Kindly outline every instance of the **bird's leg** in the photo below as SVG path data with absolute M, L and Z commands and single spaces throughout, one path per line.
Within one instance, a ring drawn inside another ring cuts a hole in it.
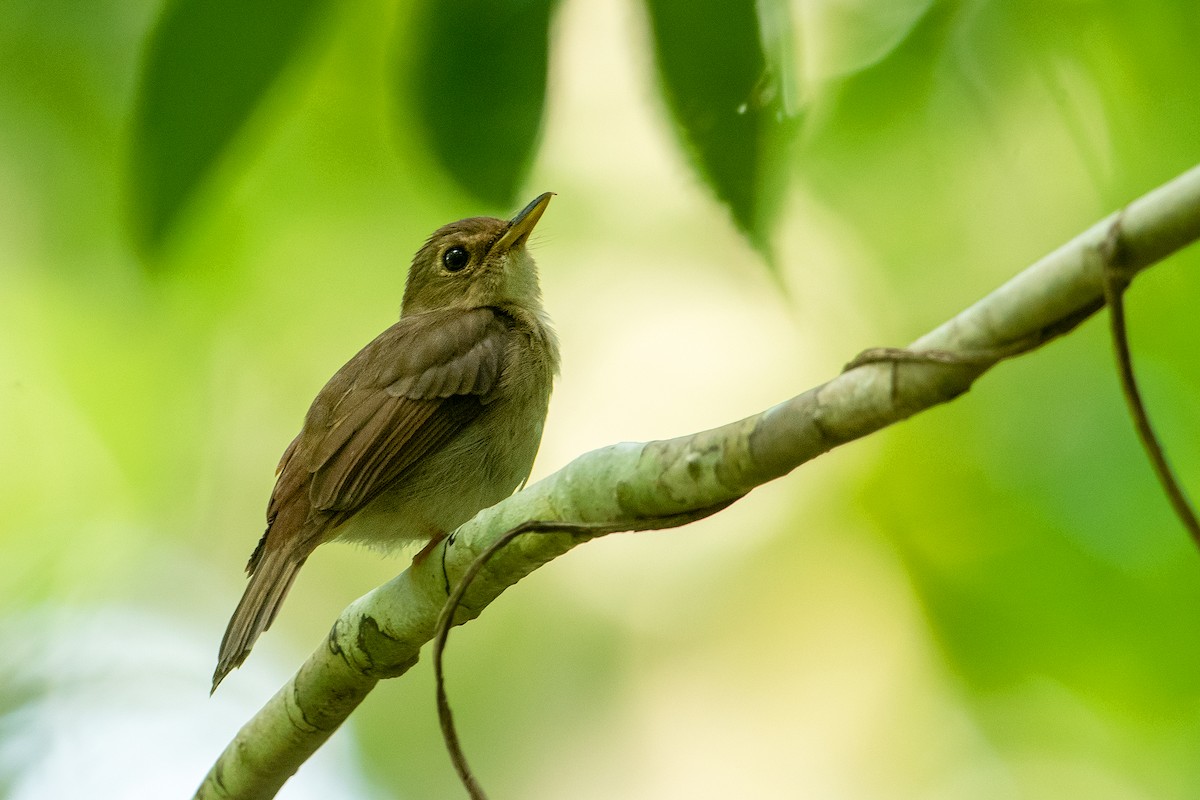
M 446 538 L 447 534 L 439 531 L 433 533 L 427 544 L 412 557 L 412 566 L 420 566 L 424 561 L 430 555 L 434 548 Z

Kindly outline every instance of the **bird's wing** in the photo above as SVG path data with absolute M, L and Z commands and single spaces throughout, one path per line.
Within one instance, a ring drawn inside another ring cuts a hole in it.
M 286 454 L 268 512 L 269 523 L 283 505 L 293 503 L 306 488 L 311 510 L 344 518 L 364 506 L 418 460 L 443 446 L 483 410 L 499 380 L 510 330 L 496 310 L 484 308 L 469 311 L 438 312 L 405 318 L 371 342 L 330 380 L 311 406 L 303 431 Z

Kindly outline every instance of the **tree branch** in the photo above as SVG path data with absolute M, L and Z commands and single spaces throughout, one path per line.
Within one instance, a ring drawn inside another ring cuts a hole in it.
M 442 550 L 351 604 L 336 621 L 326 641 L 229 744 L 198 789 L 195 798 L 269 798 L 336 729 L 380 679 L 401 675 L 417 662 L 420 648 L 433 637 L 438 616 L 447 596 L 446 581 L 456 582 L 481 552 L 504 533 L 528 521 L 582 523 L 592 527 L 516 539 L 490 560 L 467 591 L 457 625 L 475 617 L 510 585 L 576 545 L 607 532 L 670 527 L 704 515 L 829 450 L 959 396 L 998 361 L 1032 349 L 1067 332 L 1104 305 L 1103 261 L 1092 256 L 1116 225 L 1124 272 L 1131 276 L 1200 237 L 1200 167 L 1196 167 L 1103 220 L 910 346 L 913 358 L 866 358 L 830 381 L 749 418 L 694 435 L 664 441 L 616 444 L 581 456 L 556 473 L 486 510 L 461 527 Z

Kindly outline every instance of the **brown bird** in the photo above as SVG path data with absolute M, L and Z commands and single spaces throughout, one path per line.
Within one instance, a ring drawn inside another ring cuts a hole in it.
M 302 429 L 283 454 L 267 512 L 267 529 L 247 563 L 250 581 L 222 639 L 213 690 L 230 671 L 243 663 L 259 635 L 271 625 L 300 567 L 318 545 L 335 539 L 385 546 L 428 540 L 418 557 L 483 508 L 501 501 L 528 478 L 539 445 L 559 357 L 557 341 L 542 305 L 536 267 L 525 246 L 553 193 L 544 193 L 509 221 L 483 217 L 464 219 L 438 229 L 414 256 L 403 298 L 400 319 L 360 351 L 331 378 L 311 404 Z

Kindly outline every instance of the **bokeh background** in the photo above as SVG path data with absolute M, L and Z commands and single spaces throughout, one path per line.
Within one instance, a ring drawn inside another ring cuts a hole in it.
M 910 341 L 1110 211 L 1200 161 L 1200 14 L 1192 0 L 795 0 L 770 24 L 789 54 L 772 99 L 793 137 L 768 177 L 778 182 L 773 226 L 743 215 L 744 236 L 681 140 L 646 10 L 640 3 L 561 0 L 550 17 L 544 117 L 519 135 L 534 143 L 511 205 L 500 180 L 472 193 L 446 161 L 487 169 L 488 158 L 459 162 L 446 139 L 430 142 L 430 118 L 478 134 L 471 100 L 416 79 L 422 54 L 470 62 L 478 42 L 437 20 L 448 4 L 410 0 L 295 4 L 295 24 L 253 30 L 243 42 L 262 42 L 264 76 L 228 74 L 266 87 L 184 204 L 146 174 L 187 173 L 186 131 L 147 125 L 158 1 L 3 0 L 0 12 L 0 797 L 186 797 L 230 737 L 308 655 L 345 604 L 406 566 L 406 560 L 334 545 L 310 560 L 272 630 L 211 700 L 207 689 L 220 635 L 243 586 L 242 565 L 261 531 L 276 462 L 324 379 L 396 316 L 409 257 L 438 224 L 480 212 L 506 216 L 542 190 L 558 192 L 533 243 L 565 359 L 534 478 L 599 445 L 685 434 L 754 413 L 831 376 L 861 348 Z M 468 754 L 488 791 L 505 798 L 1188 798 L 1200 796 L 1200 559 L 1161 496 L 1123 410 L 1103 321 L 1093 320 L 1062 341 L 997 369 L 960 400 L 808 464 L 712 519 L 675 531 L 611 537 L 582 547 L 525 580 L 450 640 L 449 686 Z M 281 792 L 280 797 L 415 798 L 460 796 L 438 732 L 429 663 L 383 685 Z M 1200 492 L 1199 252 L 1193 248 L 1140 277 L 1129 298 L 1134 353 L 1150 409 L 1184 484 Z M 176 19 L 200 44 L 158 40 L 158 57 L 220 77 L 222 39 Z M 163 90 L 221 123 L 202 79 Z M 706 31 L 703 5 L 691 5 L 692 23 Z M 652 2 L 660 15 L 689 4 Z

